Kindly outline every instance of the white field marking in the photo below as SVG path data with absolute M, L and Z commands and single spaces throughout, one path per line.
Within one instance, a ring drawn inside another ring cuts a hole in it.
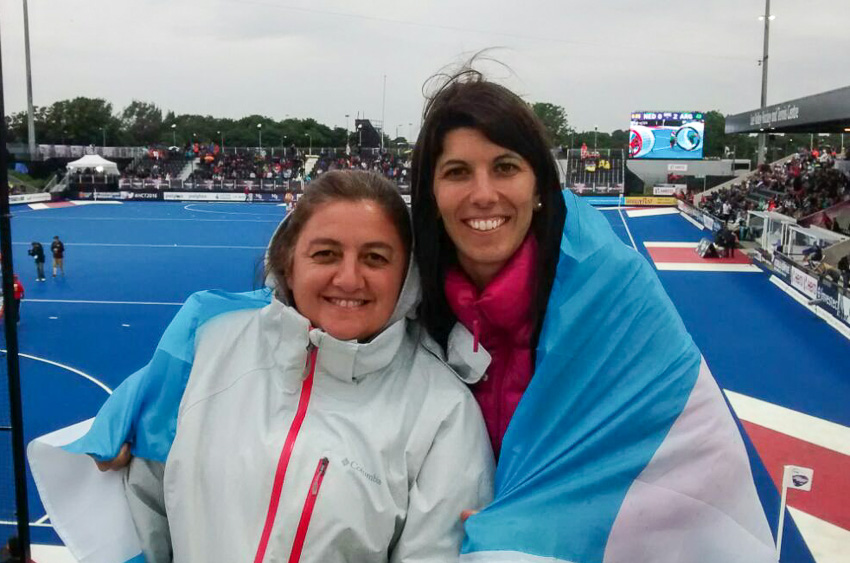
M 33 523 L 36 524 L 41 524 L 46 522 L 49 518 L 50 517 L 46 514 L 43 516 L 35 522 Z
M 56 316 L 48 316 L 49 320 L 56 320 L 59 318 Z
M 189 209 L 194 205 L 198 204 L 189 204 L 183 207 L 185 208 L 183 209 L 193 212 L 207 213 L 214 214 L 239 215 L 244 216 L 248 215 L 261 216 L 270 216 L 266 213 L 236 212 L 229 212 L 208 210 L 198 209 Z M 235 202 L 205 202 L 208 203 L 237 203 Z
M 62 220 L 85 221 L 97 220 L 104 221 L 148 221 L 203 222 L 240 222 L 263 223 L 270 223 L 279 224 L 281 220 L 241 219 L 209 219 L 187 218 L 150 218 L 128 217 L 84 217 L 76 216 L 72 217 L 64 216 L 47 216 L 36 214 L 32 214 L 26 219 L 44 219 L 52 221 Z
M 74 558 L 70 551 L 67 547 L 41 544 L 31 544 L 31 553 L 33 560 L 54 563 L 78 563 L 78 560 Z
M 85 304 L 127 305 L 142 305 L 165 306 L 182 306 L 183 302 L 146 302 L 124 301 L 106 301 L 84 300 L 72 300 L 50 299 L 27 299 L 29 298 L 21 300 L 25 302 L 36 303 L 62 303 Z
M 40 210 L 49 209 L 50 207 L 44 203 L 31 203 L 33 204 L 29 204 L 30 209 L 33 210 Z
M 837 452 L 846 455 L 850 455 L 850 427 L 846 426 L 735 392 L 728 390 L 723 390 L 736 414 L 740 419 Z
M 657 216 L 666 215 L 677 214 L 678 210 L 675 208 L 652 208 L 648 209 L 630 210 L 626 212 L 630 218 L 639 217 Z
M 635 251 L 638 251 L 635 241 L 634 237 L 632 235 L 622 211 L 621 207 L 618 211 L 622 222 L 626 230 L 632 245 Z
M 266 217 L 272 214 L 268 213 L 263 213 L 239 211 L 212 211 L 208 209 L 189 209 L 194 205 L 207 205 L 211 204 L 216 205 L 220 205 L 224 203 L 244 205 L 246 202 L 232 201 L 206 201 L 202 203 L 189 203 L 182 208 L 193 213 L 218 213 L 224 215 L 260 215 Z M 267 205 L 262 202 L 258 202 L 248 202 L 249 203 L 259 203 L 263 205 Z
M 788 506 L 789 513 L 798 527 L 816 563 L 847 563 L 847 550 L 850 545 L 850 531 L 849 531 L 792 507 Z
M 810 305 L 810 299 L 802 294 L 779 278 L 772 274 L 769 281 L 820 318 L 850 341 L 850 328 L 840 321 L 827 311 L 817 305 Z
M 680 211 L 680 215 L 685 219 L 696 227 L 701 230 L 704 230 L 706 227 L 702 224 L 698 222 L 694 219 L 685 213 Z
M 712 272 L 727 272 L 750 273 L 759 273 L 763 270 L 752 264 L 713 264 L 691 263 L 678 263 L 656 262 L 655 266 L 658 271 L 689 271 Z
M 130 324 L 122 323 L 122 325 L 120 326 L 124 327 L 128 327 L 132 326 Z
M 52 528 L 52 525 L 48 523 L 43 523 L 31 522 L 28 526 L 37 527 L 41 527 Z M 0 520 L 0 525 L 17 526 L 17 521 L 12 521 Z
M 18 353 L 19 356 L 34 360 L 39 361 L 65 369 L 86 379 L 103 389 L 108 394 L 112 395 L 112 390 L 106 385 L 95 378 L 81 371 L 66 365 L 33 355 L 22 353 Z M 6 349 L 0 349 L 0 352 L 7 353 Z
M 228 245 L 180 245 L 175 243 L 171 244 L 146 244 L 124 243 L 69 243 L 64 246 L 75 247 L 130 247 L 153 248 L 168 248 L 172 249 L 176 248 L 201 249 L 223 249 L 246 250 L 266 250 L 268 246 L 250 246 Z M 13 245 L 21 245 L 30 246 L 31 242 L 13 242 Z
M 96 205 L 123 205 L 123 202 L 119 201 L 109 200 L 70 200 L 70 203 L 77 206 Z
M 700 244 L 697 242 L 643 242 L 644 246 L 647 248 L 695 248 Z

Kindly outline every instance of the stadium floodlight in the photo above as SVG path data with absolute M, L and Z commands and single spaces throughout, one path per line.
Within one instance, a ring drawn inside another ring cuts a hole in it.
M 223 153 L 224 150 L 224 140 L 222 132 L 220 130 L 216 132 L 220 137 L 220 146 Z
M 305 136 L 309 138 L 309 146 L 308 155 L 311 155 L 312 153 L 312 138 L 311 134 L 307 133 L 305 133 Z
M 771 21 L 773 21 L 776 17 L 775 15 L 771 15 L 767 18 Z M 765 17 L 762 15 L 763 16 L 758 16 L 758 20 L 760 21 L 764 21 Z
M 258 147 L 261 151 L 262 149 L 262 138 L 261 134 L 262 130 L 262 124 L 258 122 L 257 126 L 258 132 Z
M 173 138 L 173 146 L 177 146 L 176 143 L 176 124 L 172 124 L 171 126 Z
M 764 22 L 763 49 L 763 56 L 761 60 L 762 71 L 761 100 L 760 107 L 763 111 L 766 106 L 767 98 L 768 64 L 769 50 L 769 24 L 775 17 L 770 14 L 770 0 L 765 0 L 765 11 L 764 15 L 759 17 L 759 20 Z M 763 134 L 759 136 L 757 161 L 758 165 L 764 163 L 766 155 L 766 138 Z
M 24 37 L 25 41 L 25 56 L 26 78 L 27 101 L 28 121 L 28 148 L 31 161 L 36 159 L 36 153 L 35 124 L 33 98 L 32 77 L 30 47 L 28 16 L 28 7 L 27 0 L 23 0 Z

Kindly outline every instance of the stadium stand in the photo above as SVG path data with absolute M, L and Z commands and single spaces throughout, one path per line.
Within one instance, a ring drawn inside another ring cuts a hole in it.
M 800 220 L 846 202 L 850 200 L 850 176 L 835 167 L 836 152 L 830 149 L 808 150 L 803 149 L 794 157 L 783 162 L 763 165 L 748 179 L 706 195 L 699 203 L 700 208 L 724 220 L 733 220 L 750 210 L 773 211 Z M 841 233 L 850 230 L 850 225 L 841 225 L 825 214 L 824 226 Z
M 577 193 L 622 193 L 624 182 L 624 164 L 625 160 L 624 151 L 607 149 L 600 151 L 589 150 L 585 144 L 579 149 L 570 149 L 561 151 L 558 158 L 564 168 L 566 185 Z

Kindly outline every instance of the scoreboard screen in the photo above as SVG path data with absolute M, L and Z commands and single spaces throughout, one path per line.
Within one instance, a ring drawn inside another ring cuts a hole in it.
M 635 159 L 686 159 L 691 160 L 703 158 L 705 120 L 702 112 L 646 112 L 633 112 L 631 116 L 629 139 L 629 157 Z

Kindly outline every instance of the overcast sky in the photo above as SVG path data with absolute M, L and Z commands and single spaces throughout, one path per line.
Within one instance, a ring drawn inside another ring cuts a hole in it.
M 228 117 L 262 114 L 276 119 L 312 117 L 330 126 L 345 126 L 345 113 L 381 120 L 383 78 L 386 74 L 385 130 L 405 136 L 417 131 L 423 104 L 422 85 L 430 75 L 482 48 L 500 47 L 492 54 L 511 69 L 492 68 L 492 76 L 532 101 L 545 101 L 564 106 L 575 128 L 609 130 L 626 127 L 632 110 L 718 110 L 728 114 L 757 108 L 760 100 L 762 37 L 763 0 L 473 0 L 388 1 L 296 0 L 28 0 L 35 105 L 44 105 L 76 96 L 105 97 L 118 111 L 134 99 L 154 102 L 165 110 Z M 850 0 L 772 0 L 769 104 L 850 85 Z M 22 0 L 0 0 L 0 29 L 6 114 L 26 109 L 25 67 Z

